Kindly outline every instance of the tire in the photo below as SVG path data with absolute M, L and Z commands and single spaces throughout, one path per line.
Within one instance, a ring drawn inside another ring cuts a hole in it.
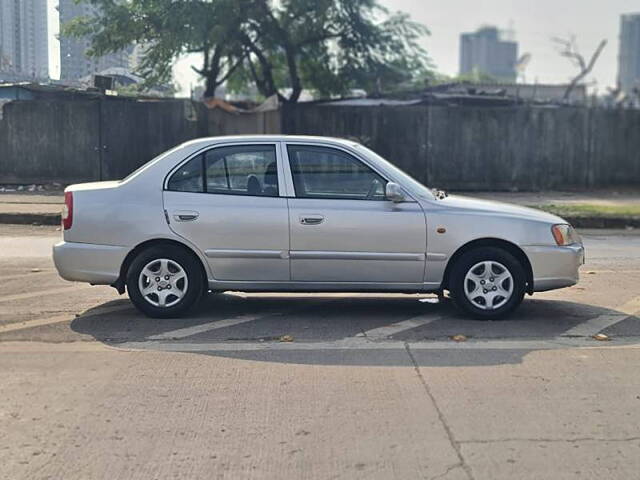
M 526 283 L 526 276 L 523 266 L 512 254 L 505 250 L 495 247 L 479 247 L 464 253 L 455 263 L 452 268 L 449 284 L 449 289 L 455 305 L 473 318 L 483 320 L 496 320 L 505 318 L 518 307 L 524 298 Z
M 126 279 L 127 291 L 132 302 L 141 312 L 150 317 L 157 318 L 176 318 L 182 316 L 198 302 L 203 296 L 205 282 L 200 261 L 191 253 L 182 248 L 170 245 L 149 247 L 138 254 L 131 263 L 128 269 Z

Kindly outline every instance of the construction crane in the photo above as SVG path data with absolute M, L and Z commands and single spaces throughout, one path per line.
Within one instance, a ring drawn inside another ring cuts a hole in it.
M 517 73 L 517 77 L 524 83 L 526 83 L 526 79 L 525 72 L 533 56 L 529 53 L 524 53 L 517 61 L 515 67 Z

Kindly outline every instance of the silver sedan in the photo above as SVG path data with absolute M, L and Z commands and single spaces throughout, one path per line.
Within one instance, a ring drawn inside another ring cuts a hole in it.
M 520 304 L 525 294 L 575 285 L 585 255 L 580 238 L 566 220 L 528 208 L 455 196 L 430 190 L 364 146 L 351 141 L 318 137 L 271 136 L 241 136 L 199 139 L 187 142 L 153 159 L 121 181 L 76 184 L 65 189 L 64 240 L 53 247 L 54 262 L 63 279 L 115 286 L 120 293 L 127 291 L 134 304 L 145 314 L 155 317 L 181 316 L 209 290 L 336 292 L 449 292 L 458 307 L 477 319 L 494 319 L 507 315 Z

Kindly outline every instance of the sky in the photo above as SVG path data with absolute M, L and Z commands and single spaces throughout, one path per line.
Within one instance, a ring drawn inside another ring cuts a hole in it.
M 505 29 L 513 29 L 518 42 L 520 55 L 530 53 L 532 58 L 525 73 L 527 82 L 550 83 L 566 83 L 575 71 L 575 66 L 558 54 L 551 40 L 552 37 L 568 37 L 575 34 L 581 52 L 587 56 L 591 54 L 603 38 L 609 41 L 589 79 L 592 88 L 601 93 L 616 83 L 620 17 L 624 13 L 640 12 L 640 0 L 446 0 L 380 0 L 381 4 L 392 11 L 400 10 L 409 13 L 413 20 L 421 22 L 430 29 L 431 35 L 424 39 L 423 44 L 438 71 L 450 75 L 458 74 L 459 33 L 476 30 L 480 26 L 490 24 Z M 48 0 L 50 12 L 49 18 L 50 34 L 50 68 L 52 77 L 56 78 L 59 73 L 59 48 L 54 36 L 58 30 L 57 13 L 54 8 L 58 0 Z M 177 62 L 174 72 L 182 94 L 189 95 L 190 85 L 198 85 L 198 79 L 189 66 L 198 63 L 198 58 L 191 57 Z

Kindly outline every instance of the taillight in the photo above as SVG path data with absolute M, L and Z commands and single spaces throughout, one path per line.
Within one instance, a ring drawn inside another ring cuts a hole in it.
M 72 227 L 73 219 L 73 197 L 72 192 L 65 192 L 64 196 L 65 204 L 63 208 L 62 215 L 61 214 L 62 220 L 62 225 L 64 230 L 68 230 Z

